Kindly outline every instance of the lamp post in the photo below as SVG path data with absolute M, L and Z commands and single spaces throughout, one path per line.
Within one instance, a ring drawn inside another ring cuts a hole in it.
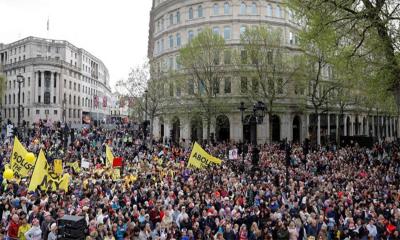
M 244 106 L 244 102 L 240 102 L 240 106 L 239 109 L 241 113 L 241 121 L 243 126 L 245 125 L 244 114 L 245 109 L 246 111 L 246 107 Z M 244 136 L 242 136 L 242 163 L 244 167 L 244 144 L 245 146 L 244 140 Z
M 17 136 L 20 137 L 19 135 L 20 131 L 20 127 L 21 115 L 20 113 L 22 105 L 21 107 L 21 84 L 24 83 L 25 79 L 20 73 L 18 76 L 17 74 L 18 91 L 18 110 L 17 115 L 18 119 L 17 126 Z
M 241 101 L 239 109 L 241 112 L 241 117 L 242 123 L 243 125 L 248 124 L 249 124 L 251 128 L 253 128 L 255 132 L 254 131 L 251 135 L 252 153 L 252 159 L 253 165 L 258 165 L 259 155 L 258 156 L 259 151 L 257 145 L 256 130 L 257 124 L 262 124 L 265 116 L 266 108 L 264 103 L 260 101 L 259 101 L 253 105 L 253 111 L 250 117 L 247 122 L 244 118 L 244 112 L 246 108 L 244 107 L 244 103 L 242 102 Z M 244 164 L 244 154 L 242 154 L 242 160 Z M 244 135 L 243 137 L 243 144 L 244 142 Z

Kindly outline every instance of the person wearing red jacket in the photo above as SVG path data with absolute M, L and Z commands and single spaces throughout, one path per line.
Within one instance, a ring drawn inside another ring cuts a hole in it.
M 7 234 L 10 239 L 18 239 L 19 222 L 19 218 L 17 214 L 14 214 L 9 224 Z

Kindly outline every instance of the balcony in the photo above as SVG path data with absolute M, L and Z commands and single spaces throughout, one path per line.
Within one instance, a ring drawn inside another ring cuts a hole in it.
M 11 70 L 11 69 L 23 67 L 29 65 L 49 65 L 57 67 L 61 67 L 68 68 L 75 71 L 81 71 L 81 69 L 63 60 L 53 58 L 41 57 L 36 57 L 34 58 L 30 58 L 15 63 L 9 64 L 4 64 L 3 67 L 3 71 Z

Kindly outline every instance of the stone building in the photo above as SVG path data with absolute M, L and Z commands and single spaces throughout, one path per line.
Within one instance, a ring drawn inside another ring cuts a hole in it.
M 228 46 L 237 47 L 240 43 L 240 36 L 248 27 L 263 24 L 280 29 L 283 34 L 282 46 L 294 53 L 299 50 L 298 43 L 298 32 L 300 28 L 293 18 L 290 10 L 279 0 L 264 0 L 260 1 L 240 0 L 154 0 L 150 16 L 148 51 L 150 63 L 165 72 L 181 69 L 177 61 L 179 49 L 204 29 L 208 28 L 223 37 Z M 370 115 L 365 111 L 354 106 L 349 108 L 342 114 L 334 107 L 328 112 L 317 117 L 313 115 L 312 105 L 308 102 L 305 107 L 299 107 L 299 98 L 305 98 L 288 87 L 285 97 L 279 99 L 276 104 L 276 110 L 273 116 L 266 116 L 262 124 L 257 125 L 257 143 L 263 143 L 285 139 L 300 142 L 312 135 L 318 138 L 334 138 L 340 135 L 350 136 L 359 135 L 366 135 L 384 137 L 394 137 L 398 135 L 398 122 L 397 118 L 382 114 Z M 211 135 L 218 140 L 249 141 L 250 135 L 250 125 L 242 124 L 241 113 L 238 109 L 240 102 L 246 99 L 241 90 L 240 76 L 228 75 L 218 91 L 220 96 L 228 102 L 231 109 L 212 118 Z M 164 109 L 160 116 L 154 119 L 153 137 L 162 139 L 171 138 L 175 141 L 186 139 L 191 140 L 206 139 L 206 126 L 204 119 L 199 119 L 190 114 L 190 109 L 196 108 L 194 101 L 185 103 L 184 107 L 171 105 L 170 109 Z M 166 85 L 161 91 L 165 91 L 164 101 L 171 103 L 188 95 L 185 89 L 168 88 L 168 79 L 163 78 L 159 81 L 165 81 Z M 248 108 L 245 114 L 246 119 L 250 113 L 253 102 L 246 102 Z M 324 74 L 329 77 L 330 69 L 324 69 Z M 313 131 L 313 124 L 317 125 L 317 135 Z M 157 75 L 151 77 L 157 80 Z
M 15 124 L 18 120 L 18 110 L 20 110 L 21 123 L 31 124 L 40 120 L 46 120 L 50 122 L 65 122 L 71 124 L 81 124 L 83 119 L 97 121 L 104 121 L 111 112 L 107 103 L 110 98 L 111 92 L 109 84 L 109 73 L 102 61 L 84 49 L 75 46 L 67 41 L 46 39 L 34 37 L 28 37 L 12 43 L 0 45 L 0 66 L 6 78 L 5 90 L 2 97 L 1 115 L 3 120 L 9 120 Z M 20 109 L 18 106 L 18 77 L 25 80 L 21 83 L 20 102 Z

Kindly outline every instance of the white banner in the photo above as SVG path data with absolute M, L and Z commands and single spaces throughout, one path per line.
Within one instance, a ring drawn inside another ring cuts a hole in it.
M 233 150 L 229 150 L 229 159 L 232 160 L 237 160 L 238 158 L 238 149 L 231 149 Z

